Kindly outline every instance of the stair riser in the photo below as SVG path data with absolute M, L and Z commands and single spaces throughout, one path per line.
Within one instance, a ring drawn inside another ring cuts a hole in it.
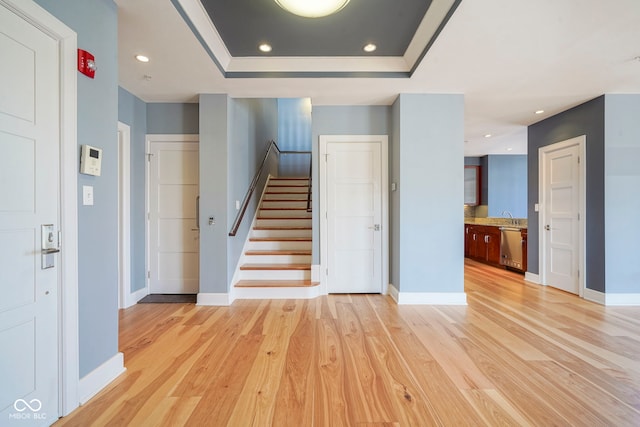
M 239 275 L 239 280 L 311 280 L 311 274 L 310 270 L 240 270 Z
M 312 230 L 252 230 L 251 236 L 254 237 L 312 237 Z
M 311 213 L 304 210 L 267 210 L 261 209 L 259 215 L 261 217 L 270 217 L 291 218 L 311 218 Z
M 311 264 L 311 255 L 245 255 L 244 262 L 251 264 Z
M 275 186 L 270 184 L 267 188 L 266 192 L 294 192 L 299 193 L 308 194 L 308 186 Z
M 278 199 L 283 199 L 292 200 L 290 199 L 298 200 L 302 200 L 306 201 L 307 199 L 307 193 L 302 193 L 290 194 L 292 193 L 284 194 L 269 194 L 269 192 L 267 192 L 264 196 L 263 200 Z
M 305 219 L 301 218 L 299 219 L 257 219 L 257 226 L 277 227 L 296 226 L 304 226 L 311 227 L 311 219 Z
M 274 241 L 273 241 L 267 242 L 250 242 L 248 246 L 249 250 L 311 250 L 313 244 L 309 241 L 301 242 Z
M 288 202 L 263 200 L 261 207 L 264 208 L 282 208 L 280 209 L 289 208 L 302 208 L 306 209 L 307 205 L 307 201 L 286 201 Z

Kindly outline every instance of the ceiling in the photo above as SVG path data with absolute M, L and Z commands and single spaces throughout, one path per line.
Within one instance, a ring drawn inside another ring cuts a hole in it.
M 526 153 L 526 126 L 605 93 L 640 93 L 640 2 L 636 0 L 542 0 L 530 1 L 496 0 L 455 0 L 353 0 L 340 12 L 322 22 L 287 14 L 271 0 L 203 0 L 204 6 L 197 0 L 115 0 L 119 8 L 119 84 L 146 102 L 197 102 L 199 93 L 227 93 L 233 97 L 310 97 L 313 105 L 391 105 L 399 93 L 459 93 L 465 95 L 465 155 Z M 273 44 L 273 51 L 267 55 L 251 51 L 265 40 Z M 359 50 L 365 39 L 379 46 L 373 56 Z M 139 52 L 152 58 L 146 65 L 133 59 Z M 320 30 L 306 40 L 317 26 Z M 386 15 L 387 21 L 375 21 Z

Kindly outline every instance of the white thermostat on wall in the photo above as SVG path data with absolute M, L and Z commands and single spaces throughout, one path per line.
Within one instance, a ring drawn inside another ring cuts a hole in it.
M 102 149 L 94 147 L 87 145 L 82 145 L 81 148 L 80 173 L 90 175 L 97 176 L 101 176 L 101 171 Z

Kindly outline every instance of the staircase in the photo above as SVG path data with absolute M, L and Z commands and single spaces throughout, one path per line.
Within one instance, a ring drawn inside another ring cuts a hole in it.
M 236 276 L 238 280 L 234 287 L 234 297 L 242 299 L 253 298 L 312 298 L 318 295 L 319 283 L 311 281 L 311 254 L 312 236 L 311 213 L 307 211 L 308 178 L 275 178 L 271 177 L 266 187 L 257 216 L 245 247 Z

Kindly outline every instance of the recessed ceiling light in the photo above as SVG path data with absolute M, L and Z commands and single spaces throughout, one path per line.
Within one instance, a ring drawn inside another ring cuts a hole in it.
M 267 53 L 272 51 L 272 47 L 270 44 L 266 43 L 261 43 L 258 48 L 262 52 Z
M 514 149 L 510 147 L 505 149 L 507 150 L 505 151 L 511 151 Z
M 317 18 L 330 15 L 339 11 L 349 3 L 349 0 L 274 0 L 278 5 L 284 9 L 296 15 L 311 18 Z
M 144 55 L 139 54 L 134 57 L 138 60 L 138 61 L 146 63 L 149 62 L 149 57 L 148 57 Z
M 535 111 L 535 114 L 543 114 L 544 112 L 544 110 L 539 110 Z
M 370 53 L 370 52 L 374 52 L 377 48 L 378 47 L 374 44 L 370 43 L 366 45 L 363 48 L 364 51 Z
M 493 135 L 489 134 L 485 134 L 484 136 L 485 138 L 489 138 Z

